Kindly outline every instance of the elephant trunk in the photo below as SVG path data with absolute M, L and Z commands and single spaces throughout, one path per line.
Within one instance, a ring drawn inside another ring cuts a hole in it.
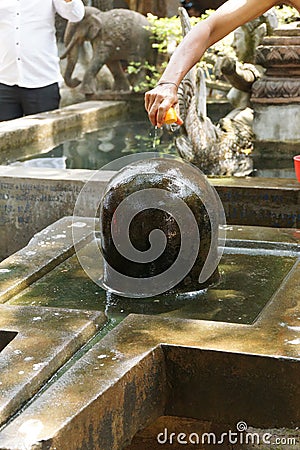
M 60 59 L 65 59 L 66 57 L 71 51 L 75 45 L 76 44 L 78 43 L 78 38 L 77 40 L 76 36 L 73 36 L 69 43 L 67 45 L 63 53 L 61 54 Z
M 68 54 L 67 64 L 65 70 L 63 74 L 64 80 L 67 86 L 71 88 L 74 88 L 78 86 L 81 82 L 80 80 L 76 78 L 72 78 L 72 75 L 78 59 L 79 49 L 78 45 L 77 44 L 75 45 L 76 41 L 72 46 L 72 41 L 71 41 L 68 47 L 65 52 L 65 55 L 61 55 L 64 57 Z
M 78 43 L 78 46 L 81 42 L 78 41 L 80 41 L 80 33 L 78 33 L 78 27 L 80 23 L 81 22 L 68 22 L 65 30 L 64 37 L 64 41 L 65 49 L 61 56 L 60 55 L 60 59 L 64 59 L 72 49 L 75 44 Z
M 70 20 L 67 24 L 64 35 L 64 38 L 63 38 L 65 46 L 67 46 L 70 42 L 72 38 L 76 33 L 79 22 L 70 22 Z
M 72 75 L 75 67 L 78 60 L 79 48 L 83 40 L 81 41 L 79 36 L 77 32 L 78 22 L 74 23 L 68 22 L 65 32 L 64 37 L 65 51 L 61 54 L 60 59 L 64 59 L 68 56 L 66 68 L 63 75 L 65 82 L 68 87 L 75 88 L 80 84 L 80 80 L 76 78 L 72 79 Z

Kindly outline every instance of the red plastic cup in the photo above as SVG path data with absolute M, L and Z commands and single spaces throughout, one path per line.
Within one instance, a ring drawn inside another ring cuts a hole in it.
M 300 181 L 300 155 L 295 155 L 293 159 L 294 159 L 294 165 L 296 176 L 299 183 Z

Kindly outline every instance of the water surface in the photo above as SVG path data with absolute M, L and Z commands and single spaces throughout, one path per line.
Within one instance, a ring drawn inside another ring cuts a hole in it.
M 79 264 L 76 256 L 69 258 L 9 302 L 11 304 L 41 306 L 96 310 L 105 312 L 114 323 L 118 323 L 130 313 L 155 315 L 160 314 L 181 318 L 198 319 L 251 324 L 270 300 L 295 262 L 295 257 L 260 254 L 228 254 L 225 250 L 219 266 L 221 274 L 221 282 L 216 286 L 203 291 L 197 295 L 187 295 L 180 297 L 162 295 L 146 299 L 134 299 L 116 296 L 106 292 L 89 279 Z
M 33 153 L 26 149 L 26 157 L 21 157 L 16 161 L 10 161 L 10 164 L 34 167 L 42 167 L 76 169 L 87 169 L 96 170 L 118 158 L 135 153 L 154 151 L 178 155 L 174 141 L 177 134 L 164 127 L 160 129 L 154 129 L 143 111 L 130 117 L 126 116 L 103 124 L 99 130 L 82 134 L 64 142 L 48 151 Z M 292 157 L 278 159 L 274 157 L 271 161 L 266 159 L 254 159 L 255 168 L 252 176 L 283 178 L 295 178 Z

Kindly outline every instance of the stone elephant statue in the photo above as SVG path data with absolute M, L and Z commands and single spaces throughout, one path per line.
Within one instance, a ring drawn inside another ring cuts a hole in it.
M 154 62 L 154 52 L 150 38 L 151 32 L 148 27 L 150 25 L 145 16 L 137 12 L 125 9 L 115 9 L 108 11 L 102 11 L 93 7 L 85 7 L 85 17 L 79 22 L 74 23 L 68 22 L 64 36 L 65 50 L 61 56 L 61 60 L 67 57 L 66 65 L 63 75 L 66 85 L 73 88 L 77 86 L 81 83 L 81 91 L 87 96 L 94 94 L 94 81 L 97 74 L 105 63 L 113 75 L 114 81 L 114 90 L 130 90 L 130 82 L 124 72 L 123 66 L 132 61 L 141 62 L 148 61 L 153 64 Z M 82 81 L 76 78 L 71 78 L 77 62 L 80 50 L 86 40 L 91 42 L 93 55 L 87 66 Z

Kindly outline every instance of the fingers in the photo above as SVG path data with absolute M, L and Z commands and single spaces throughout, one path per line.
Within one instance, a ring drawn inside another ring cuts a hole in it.
M 175 106 L 176 113 L 177 115 L 177 119 L 175 123 L 178 125 L 182 125 L 183 124 L 183 120 L 181 119 L 180 114 L 179 104 L 177 103 Z
M 168 110 L 172 106 L 177 105 L 178 102 L 176 86 L 170 85 L 158 85 L 153 89 L 149 91 L 145 94 L 145 108 L 148 113 L 149 119 L 153 126 L 161 127 L 163 125 L 165 116 Z

